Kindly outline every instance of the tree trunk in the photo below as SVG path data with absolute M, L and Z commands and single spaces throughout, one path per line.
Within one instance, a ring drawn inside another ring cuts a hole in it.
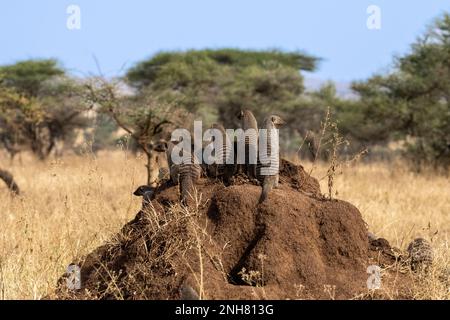
M 147 159 L 147 166 L 146 164 L 147 172 L 147 183 L 149 186 L 156 187 L 158 182 L 159 174 L 158 157 L 156 153 L 152 150 L 148 151 L 148 150 L 144 153 L 146 153 Z

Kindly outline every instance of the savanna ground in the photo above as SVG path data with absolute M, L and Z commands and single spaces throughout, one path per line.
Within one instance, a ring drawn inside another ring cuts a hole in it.
M 55 286 L 57 280 L 65 271 L 66 267 L 74 258 L 88 253 L 107 240 L 138 212 L 142 203 L 132 194 L 136 187 L 145 182 L 146 176 L 143 158 L 121 150 L 113 152 L 101 153 L 97 156 L 87 153 L 82 156 L 66 156 L 61 159 L 45 162 L 38 162 L 27 156 L 9 167 L 7 158 L 0 157 L 3 166 L 12 172 L 24 194 L 19 197 L 11 197 L 4 185 L 0 185 L 0 299 L 39 299 L 50 293 Z M 450 243 L 450 185 L 448 177 L 440 176 L 430 172 L 415 174 L 408 170 L 402 162 L 388 163 L 354 164 L 346 168 L 335 178 L 336 197 L 351 202 L 359 209 L 372 232 L 390 241 L 391 245 L 404 249 L 411 240 L 419 236 L 431 240 L 436 251 L 435 264 L 427 277 L 414 285 L 413 292 L 416 299 L 450 299 L 449 287 L 439 279 L 445 270 L 449 271 L 450 259 L 449 247 Z M 300 163 L 318 179 L 326 175 L 327 164 Z M 327 191 L 327 179 L 321 179 L 322 193 Z

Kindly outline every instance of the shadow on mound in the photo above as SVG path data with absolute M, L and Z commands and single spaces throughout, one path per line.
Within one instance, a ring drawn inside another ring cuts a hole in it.
M 258 201 L 261 190 L 259 186 L 240 182 L 225 188 L 221 182 L 207 179 L 202 179 L 197 187 L 197 206 L 189 208 L 181 207 L 178 203 L 178 187 L 167 183 L 159 189 L 151 207 L 139 212 L 113 239 L 86 256 L 74 262 L 81 267 L 81 290 L 68 290 L 65 275 L 59 281 L 54 298 L 61 299 L 176 299 L 183 298 L 180 288 L 189 285 L 203 299 L 268 299 L 329 298 L 346 299 L 367 293 L 367 267 L 375 249 L 369 247 L 366 226 L 359 211 L 352 205 L 344 201 L 328 200 L 322 198 L 317 180 L 309 176 L 301 167 L 283 160 L 280 172 L 280 187 L 271 192 L 267 201 L 259 205 Z

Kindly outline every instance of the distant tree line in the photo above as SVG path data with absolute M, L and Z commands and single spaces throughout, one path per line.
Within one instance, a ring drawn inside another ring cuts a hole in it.
M 259 121 L 272 112 L 287 120 L 287 128 L 281 131 L 284 151 L 296 152 L 301 145 L 302 156 L 312 158 L 328 158 L 327 149 L 317 150 L 324 135 L 323 124 L 328 110 L 337 123 L 340 134 L 351 143 L 340 150 L 342 154 L 350 154 L 365 147 L 373 150 L 395 141 L 403 155 L 418 169 L 424 165 L 447 169 L 450 164 L 450 14 L 443 14 L 412 45 L 409 53 L 394 60 L 394 68 L 388 72 L 351 85 L 358 98 L 348 100 L 338 96 L 334 84 L 330 82 L 315 92 L 305 92 L 302 71 L 315 71 L 320 59 L 302 52 L 260 51 L 229 49 L 162 52 L 133 66 L 121 79 L 108 80 L 100 78 L 74 79 L 54 60 L 31 60 L 0 67 L 0 146 L 13 157 L 23 149 L 31 150 L 39 159 L 46 159 L 61 141 L 72 144 L 74 129 L 86 129 L 94 124 L 86 114 L 88 110 L 96 112 L 95 130 L 91 138 L 96 149 L 107 148 L 118 141 L 112 135 L 120 127 L 134 145 L 148 155 L 149 165 L 153 146 L 156 140 L 167 136 L 174 127 L 188 125 L 186 119 L 201 118 L 206 126 L 217 121 L 230 128 L 238 125 L 235 115 L 241 109 L 251 109 Z M 131 87 L 125 95 L 121 89 L 124 83 Z

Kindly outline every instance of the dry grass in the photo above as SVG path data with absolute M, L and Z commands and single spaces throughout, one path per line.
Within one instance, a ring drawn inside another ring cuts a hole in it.
M 120 151 L 94 156 L 88 154 L 82 157 L 69 156 L 61 160 L 40 164 L 25 156 L 22 166 L 18 162 L 8 167 L 6 158 L 0 158 L 0 164 L 13 173 L 23 192 L 21 197 L 12 198 L 4 186 L 0 184 L 0 299 L 39 299 L 52 291 L 58 278 L 73 259 L 87 253 L 108 239 L 133 217 L 140 207 L 140 199 L 132 196 L 134 189 L 146 181 L 145 161 Z M 368 165 L 358 164 L 344 170 L 343 174 L 336 177 L 334 184 L 338 193 L 336 197 L 351 202 L 360 209 L 372 232 L 389 240 L 393 245 L 404 248 L 411 239 L 421 236 L 432 240 L 437 252 L 437 262 L 431 276 L 418 283 L 414 291 L 417 298 L 450 299 L 449 289 L 438 279 L 444 269 L 449 269 L 450 201 L 450 188 L 448 178 L 437 176 L 431 173 L 416 175 L 405 170 L 401 165 L 372 164 Z M 326 176 L 327 169 L 326 165 L 317 165 L 312 174 L 317 177 Z M 327 187 L 327 178 L 321 181 L 323 192 Z
M 361 212 L 371 232 L 389 241 L 391 245 L 406 250 L 408 245 L 414 238 L 421 237 L 431 241 L 435 252 L 435 263 L 429 274 L 418 281 L 412 289 L 414 296 L 418 299 L 450 299 L 450 182 L 448 177 L 436 175 L 432 172 L 416 174 L 408 170 L 404 164 L 398 163 L 355 164 L 343 169 L 343 173 L 334 177 L 337 195 L 333 197 L 348 201 L 357 207 Z M 311 174 L 316 177 L 324 177 L 320 182 L 322 191 L 327 190 L 328 185 L 327 174 L 327 166 L 319 165 Z M 305 168 L 309 168 L 310 164 L 304 164 Z

